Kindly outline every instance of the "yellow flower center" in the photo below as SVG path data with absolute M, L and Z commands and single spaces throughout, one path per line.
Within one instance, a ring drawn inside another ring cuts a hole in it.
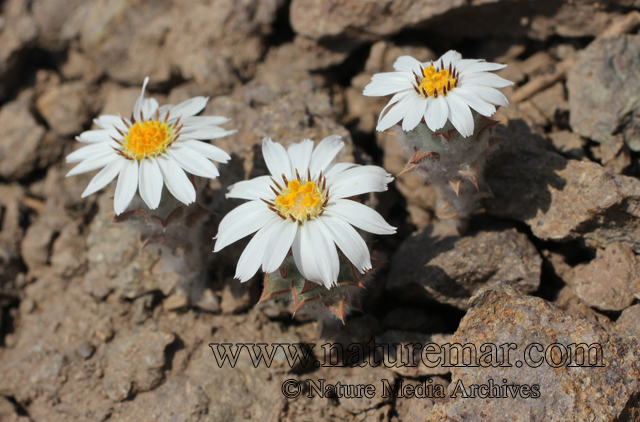
M 457 79 L 454 76 L 448 69 L 443 69 L 437 72 L 433 65 L 424 69 L 424 77 L 419 85 L 419 89 L 425 97 L 433 96 L 436 97 L 440 95 L 446 95 L 452 88 L 456 86 Z
M 288 181 L 287 187 L 281 190 L 281 194 L 275 199 L 275 207 L 280 214 L 285 218 L 291 218 L 301 222 L 318 216 L 323 210 L 326 197 L 326 193 L 319 188 L 313 181 L 308 181 L 303 184 L 297 180 Z
M 149 156 L 154 157 L 165 152 L 169 144 L 176 138 L 177 134 L 173 127 L 165 123 L 154 120 L 137 122 L 130 127 L 128 134 L 124 137 L 123 148 L 124 155 L 132 159 L 139 161 Z

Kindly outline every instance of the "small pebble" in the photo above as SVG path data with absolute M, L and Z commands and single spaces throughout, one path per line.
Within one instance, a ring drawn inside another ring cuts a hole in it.
M 94 346 L 90 343 L 86 341 L 84 341 L 80 343 L 78 347 L 78 351 L 81 357 L 86 360 L 92 357 L 95 351 L 95 346 Z

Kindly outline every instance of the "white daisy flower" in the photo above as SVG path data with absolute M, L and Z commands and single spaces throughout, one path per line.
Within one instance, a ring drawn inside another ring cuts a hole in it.
M 263 139 L 262 152 L 271 176 L 263 176 L 231 185 L 227 197 L 251 200 L 227 214 L 220 223 L 214 253 L 251 234 L 256 233 L 240 256 L 235 277 L 244 282 L 253 277 L 260 267 L 266 273 L 276 272 L 291 249 L 296 266 L 306 279 L 330 287 L 336 285 L 339 272 L 338 248 L 361 273 L 371 269 L 370 252 L 363 239 L 352 226 L 376 234 L 393 234 L 397 230 L 388 224 L 376 211 L 360 203 L 347 199 L 364 193 L 387 191 L 387 185 L 394 179 L 383 169 L 376 166 L 361 166 L 350 163 L 330 163 L 344 146 L 339 136 L 328 136 L 314 149 L 314 142 L 308 139 L 291 145 L 288 149 L 268 138 Z
M 477 60 L 463 59 L 458 52 L 452 50 L 445 53 L 438 61 L 422 63 L 410 56 L 399 57 L 394 64 L 395 72 L 382 73 L 373 75 L 372 82 L 365 87 L 363 94 L 367 96 L 384 96 L 395 94 L 381 113 L 376 130 L 384 131 L 402 120 L 402 130 L 407 131 L 414 129 L 423 119 L 432 131 L 440 130 L 449 119 L 458 132 L 465 138 L 473 134 L 474 122 L 470 108 L 484 116 L 490 117 L 496 110 L 495 106 L 506 106 L 508 102 L 507 98 L 495 88 L 502 88 L 514 84 L 510 81 L 488 72 L 503 69 L 506 65 Z M 384 112 L 389 106 L 393 106 L 385 115 Z
M 114 201 L 115 214 L 121 214 L 127 208 L 138 189 L 141 197 L 150 209 L 155 209 L 159 206 L 164 184 L 175 198 L 187 205 L 195 201 L 197 192 L 185 171 L 193 175 L 215 179 L 220 173 L 210 159 L 224 164 L 231 158 L 225 151 L 202 140 L 216 139 L 238 132 L 223 129 L 217 126 L 231 120 L 220 116 L 195 116 L 206 107 L 208 97 L 194 97 L 175 106 L 168 104 L 160 107 L 156 99 L 143 97 L 148 80 L 148 76 L 144 82 L 140 98 L 136 101 L 131 119 L 113 115 L 103 115 L 93 121 L 101 129 L 86 131 L 76 137 L 78 141 L 89 145 L 74 151 L 66 157 L 67 163 L 80 163 L 68 173 L 67 177 L 103 168 L 91 181 L 82 195 L 83 198 L 98 191 L 118 177 Z

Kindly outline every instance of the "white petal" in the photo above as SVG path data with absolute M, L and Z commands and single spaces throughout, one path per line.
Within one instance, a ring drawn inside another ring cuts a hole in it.
M 463 101 L 480 114 L 484 116 L 489 117 L 494 114 L 496 110 L 494 106 L 481 99 L 476 93 L 470 90 L 460 87 L 458 87 L 448 94 L 448 97 L 452 96 L 458 96 Z
M 350 168 L 356 167 L 359 165 L 352 163 L 344 162 L 342 163 L 335 163 L 331 164 L 326 168 L 326 172 L 323 172 L 323 177 L 326 177 L 328 182 L 331 182 L 335 176 Z
M 339 271 L 339 262 L 335 246 L 329 241 L 330 234 L 326 234 L 321 230 L 317 220 L 310 220 L 298 229 L 292 247 L 293 254 L 295 263 L 302 275 L 309 280 L 323 285 L 328 288 L 331 288 L 333 284 L 336 284 Z
M 447 65 L 450 63 L 454 64 L 462 59 L 462 58 L 461 54 L 454 50 L 450 50 L 447 52 L 436 61 L 433 63 L 440 63 L 441 59 L 444 63 L 446 69 Z
M 194 126 L 195 129 L 190 131 L 185 128 L 182 129 L 180 133 L 179 140 L 185 139 L 206 140 L 217 139 L 231 135 L 237 133 L 237 130 L 227 130 L 217 127 L 212 126 L 210 127 L 202 127 Z
M 68 177 L 88 172 L 104 167 L 113 161 L 120 157 L 112 151 L 108 151 L 89 159 L 85 160 L 80 163 L 67 173 L 66 177 Z
M 146 77 L 144 80 L 140 97 L 137 100 L 134 106 L 133 115 L 134 120 L 139 121 L 140 121 L 144 120 L 144 116 L 141 115 L 142 104 L 144 99 L 144 95 L 146 88 L 147 85 L 149 81 L 149 77 Z
M 277 215 L 269 210 L 264 202 L 258 200 L 254 200 L 242 204 L 231 211 L 221 220 L 218 230 L 218 236 L 221 233 L 226 231 L 236 223 L 243 224 L 241 220 L 247 220 L 259 219 L 263 221 L 263 222 L 269 220 L 264 217 L 270 214 Z M 260 227 L 265 224 L 260 224 L 258 228 Z
M 167 154 L 173 158 L 182 168 L 193 175 L 214 179 L 219 176 L 219 171 L 211 161 L 190 148 L 189 146 L 181 143 L 177 143 L 167 149 Z
M 190 126 L 217 126 L 228 122 L 232 119 L 226 117 L 220 116 L 192 116 L 181 119 L 181 122 L 184 123 L 185 127 Z
M 376 166 L 362 166 L 349 169 L 341 173 L 332 180 L 329 186 L 331 200 L 350 197 L 370 192 L 381 192 L 387 190 L 387 185 L 394 179 L 383 168 Z
M 246 282 L 254 276 L 262 263 L 261 257 L 263 257 L 267 248 L 271 243 L 272 239 L 276 233 L 271 230 L 275 224 L 282 220 L 272 212 L 270 218 L 261 229 L 260 228 L 244 250 L 239 259 L 236 270 L 235 278 L 242 282 Z
M 320 273 L 313 258 L 314 247 L 309 240 L 309 234 L 305 227 L 301 227 L 301 230 L 297 230 L 292 247 L 292 252 L 296 266 L 300 272 L 306 279 L 322 284 Z
M 408 72 L 387 72 L 373 75 L 371 82 L 367 85 L 363 91 L 363 95 L 368 96 L 384 96 L 396 93 L 397 92 L 410 89 L 414 83 L 414 77 Z
M 485 60 L 479 59 L 460 59 L 455 65 L 456 69 L 458 70 L 459 74 L 463 74 L 466 73 L 466 69 L 467 69 L 471 66 L 478 63 L 485 62 Z
M 362 273 L 372 268 L 369 250 L 364 240 L 357 232 L 354 228 L 335 215 L 326 214 L 317 220 L 326 226 L 326 230 L 331 236 L 338 247 L 352 264 Z
M 128 130 L 128 126 L 123 122 L 123 118 L 121 116 L 111 115 L 102 115 L 95 119 L 94 118 L 94 123 L 98 126 L 103 129 L 110 129 L 117 128 L 126 133 Z M 124 119 L 130 127 L 131 126 L 131 122 L 126 118 Z
M 421 69 L 421 63 L 416 59 L 410 56 L 400 56 L 395 62 L 393 66 L 396 71 L 403 71 L 410 72 L 414 73 L 419 76 L 422 76 Z
M 229 191 L 226 195 L 226 198 L 233 198 L 255 200 L 263 199 L 270 200 L 275 198 L 275 193 L 271 190 L 272 182 L 270 176 L 261 176 L 250 180 L 238 182 L 228 187 Z
M 138 188 L 138 162 L 135 160 L 126 160 L 126 162 L 122 167 L 118 179 L 114 199 L 114 210 L 117 216 L 126 210 L 134 196 Z
M 200 154 L 205 157 L 211 160 L 222 163 L 227 163 L 231 158 L 225 151 L 218 147 L 210 144 L 206 142 L 195 140 L 186 140 L 184 141 L 180 141 L 179 144 L 186 146 Z
M 154 157 L 141 160 L 139 168 L 139 189 L 141 197 L 150 209 L 155 209 L 159 206 L 162 194 L 163 182 L 162 172 L 161 171 L 157 161 Z
M 144 120 L 150 120 L 154 118 L 156 114 L 156 110 L 158 110 L 159 105 L 157 100 L 153 98 L 144 98 L 142 101 L 141 110 Z
M 307 231 L 310 244 L 308 244 L 313 252 L 311 258 L 315 260 L 315 264 L 321 276 L 321 280 L 328 289 L 337 284 L 337 280 L 340 268 L 339 259 L 336 248 L 332 240 L 330 231 L 317 220 L 307 222 L 300 230 Z M 311 280 L 318 282 L 319 280 Z
M 165 105 L 159 107 L 158 112 L 158 120 L 160 121 L 164 121 L 166 116 L 166 114 L 170 109 L 174 107 L 174 105 L 170 104 L 163 104 Z M 186 127 L 186 122 L 185 125 Z
M 430 99 L 425 115 L 425 120 L 427 125 L 432 131 L 436 131 L 442 128 L 446 123 L 449 113 L 449 108 L 443 96 L 439 96 L 438 98 L 429 97 Z
M 187 100 L 171 108 L 168 121 L 173 122 L 179 118 L 184 119 L 184 118 L 193 116 L 197 114 L 204 109 L 208 101 L 208 97 L 199 96 Z
M 486 72 L 500 70 L 507 67 L 507 65 L 482 61 L 480 61 L 475 63 L 471 63 L 465 66 L 458 66 L 458 70 L 465 73 Z
M 271 241 L 268 248 L 265 251 L 262 263 L 262 270 L 266 273 L 270 273 L 276 271 L 280 266 L 286 257 L 291 247 L 297 231 L 298 229 L 298 223 L 288 220 L 283 220 L 279 217 L 280 221 L 274 224 L 272 230 L 275 236 L 271 236 Z
M 325 213 L 335 215 L 350 224 L 365 231 L 376 234 L 395 234 L 396 228 L 392 227 L 383 219 L 381 215 L 372 209 L 362 204 L 350 200 L 342 199 L 330 200 L 327 206 Z
M 413 102 L 407 105 L 408 111 L 405 116 L 402 123 L 402 129 L 405 131 L 409 131 L 415 128 L 419 124 L 423 117 L 426 110 L 427 104 L 426 98 L 415 96 Z
M 173 196 L 184 204 L 188 205 L 194 202 L 196 198 L 196 192 L 194 186 L 178 163 L 174 159 L 164 153 L 156 158 L 162 173 L 163 179 L 168 189 Z
M 477 73 L 473 73 L 468 75 L 460 75 L 460 84 L 464 83 L 465 84 L 470 83 L 482 85 L 491 87 L 496 88 L 501 88 L 513 85 L 513 82 L 507 80 L 497 75 L 490 73 L 481 72 Z
M 88 143 L 113 142 L 113 138 L 118 140 L 122 140 L 123 138 L 114 128 L 109 130 L 92 130 L 86 131 L 82 133 L 76 138 L 79 142 Z
M 281 177 L 283 173 L 288 180 L 292 180 L 291 169 L 291 165 L 288 154 L 282 145 L 273 141 L 269 138 L 263 138 L 262 151 L 265 162 L 270 172 L 274 177 L 278 181 L 282 180 Z
M 104 167 L 99 173 L 94 176 L 80 197 L 84 198 L 96 192 L 104 187 L 112 181 L 120 172 L 123 166 L 126 165 L 127 160 L 123 158 L 119 158 L 114 160 Z
M 309 167 L 311 174 L 313 180 L 318 177 L 320 172 L 325 170 L 344 146 L 345 144 L 338 135 L 332 135 L 323 139 L 317 146 L 313 152 Z
M 219 226 L 214 252 L 217 252 L 227 246 L 255 232 L 272 220 L 274 216 L 280 219 L 276 214 L 268 209 L 266 204 L 259 201 L 252 201 L 241 205 L 230 212 L 224 217 Z M 255 257 L 260 263 L 262 257 Z
M 314 142 L 308 138 L 299 143 L 295 143 L 290 145 L 287 151 L 291 162 L 292 169 L 292 175 L 294 175 L 296 168 L 302 178 L 306 177 L 314 147 Z
M 505 95 L 501 92 L 496 89 L 488 87 L 482 85 L 472 84 L 464 84 L 465 89 L 471 90 L 475 93 L 482 99 L 488 102 L 496 105 L 505 107 L 508 105 L 508 101 Z
M 474 131 L 474 122 L 472 113 L 468 105 L 455 95 L 449 95 L 445 98 L 449 107 L 449 119 L 458 132 L 464 137 L 468 137 L 472 135 Z
M 404 118 L 409 111 L 411 106 L 416 99 L 424 98 L 416 94 L 412 89 L 413 94 L 409 94 L 405 96 L 396 104 L 382 117 L 382 113 L 376 129 L 378 131 L 384 131 L 397 123 Z
M 100 143 L 92 144 L 82 147 L 66 156 L 66 163 L 74 163 L 83 161 L 101 155 L 108 153 L 114 153 L 113 148 L 112 150 L 111 145 L 118 146 L 113 141 L 110 143 Z

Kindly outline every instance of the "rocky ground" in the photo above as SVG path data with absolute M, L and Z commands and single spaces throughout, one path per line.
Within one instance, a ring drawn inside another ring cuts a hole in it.
M 345 0 L 3 0 L 0 27 L 0 421 L 239 421 L 369 420 L 382 421 L 633 421 L 640 420 L 640 163 L 640 16 L 638 0 L 464 0 L 367 1 Z M 389 99 L 366 98 L 361 91 L 375 72 L 390 71 L 396 58 L 407 53 L 425 62 L 451 49 L 458 49 L 465 57 L 509 64 L 500 74 L 516 84 L 504 90 L 511 104 L 498 112 L 495 134 L 504 140 L 489 158 L 485 175 L 495 197 L 484 200 L 463 236 L 435 216 L 436 191 L 414 174 L 401 175 L 385 193 L 367 199 L 399 232 L 394 236 L 371 238 L 374 255 L 385 262 L 360 298 L 362 311 L 350 314 L 345 323 L 291 315 L 290 303 L 258 302 L 263 283 L 259 276 L 245 285 L 233 280 L 235 263 L 246 242 L 211 255 L 219 218 L 241 202 L 223 200 L 227 185 L 266 172 L 258 146 L 264 135 L 287 144 L 309 137 L 317 141 L 330 134 L 342 135 L 347 143 L 342 159 L 381 165 L 397 175 L 408 161 L 392 135 L 374 132 L 378 114 Z M 112 222 L 113 186 L 83 200 L 79 197 L 93 174 L 67 178 L 64 156 L 78 147 L 73 136 L 91 127 L 93 118 L 102 113 L 128 113 L 147 74 L 151 96 L 175 104 L 196 94 L 212 97 L 204 114 L 229 116 L 238 134 L 215 142 L 234 157 L 198 195 L 213 213 L 201 227 L 208 282 L 186 298 L 158 255 L 135 232 Z M 441 367 L 289 368 L 280 354 L 270 368 L 255 368 L 247 358 L 233 368 L 218 368 L 208 344 L 214 342 L 365 343 L 372 339 L 388 343 L 515 343 L 521 351 L 530 343 L 601 343 L 605 366 L 596 368 L 538 367 Z M 379 391 L 373 398 L 284 398 L 280 386 L 285 379 L 319 379 L 346 384 L 418 384 L 429 379 L 452 390 L 457 382 L 482 383 L 489 379 L 541 385 L 538 399 L 384 398 Z

